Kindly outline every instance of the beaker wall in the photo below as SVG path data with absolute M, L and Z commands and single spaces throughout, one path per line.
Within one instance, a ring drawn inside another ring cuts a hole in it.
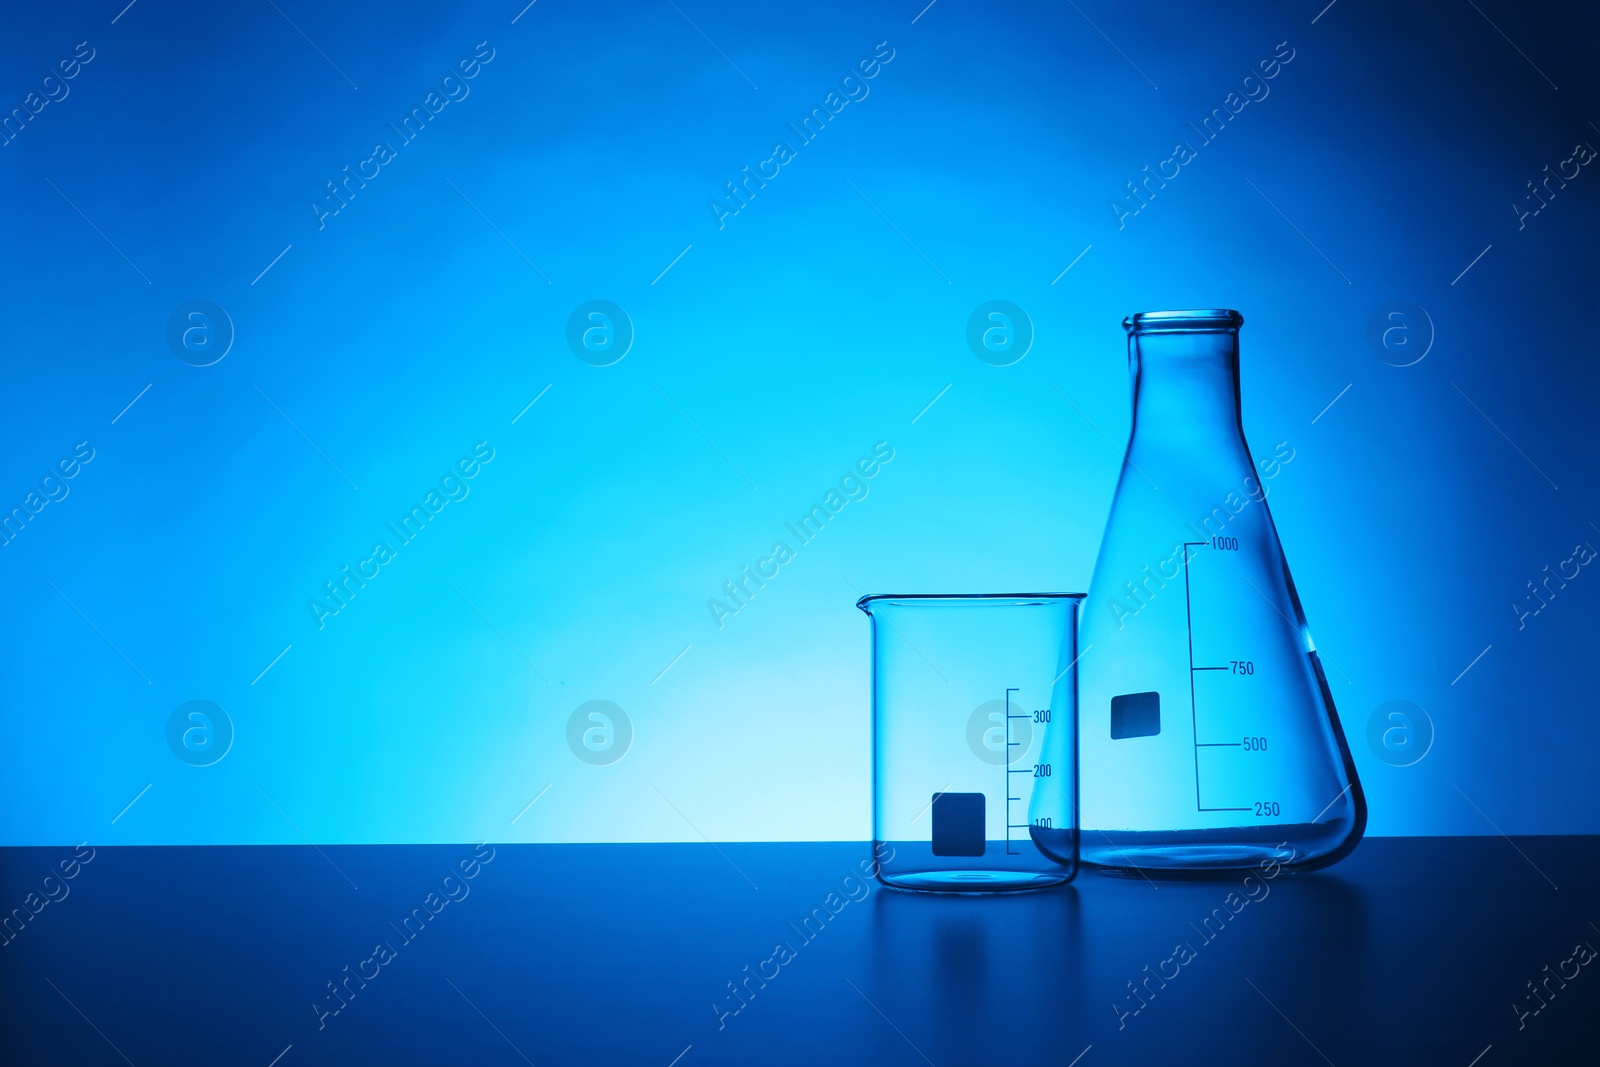
M 1165 868 L 1237 867 L 1292 854 L 1291 866 L 1313 866 L 1336 859 L 1354 845 L 1364 827 L 1366 806 L 1267 503 L 1274 481 L 1294 457 L 1293 445 L 1282 441 L 1253 461 L 1239 420 L 1237 313 L 1195 312 L 1136 316 L 1128 321 L 1134 400 L 1133 429 L 1081 621 L 1079 772 L 1083 862 L 1110 867 Z
M 1040 887 L 1070 880 L 1076 870 L 1075 761 L 1069 747 L 1048 761 L 1040 756 L 1044 730 L 1059 725 L 1068 737 L 1075 735 L 1075 647 L 1077 606 L 1083 594 L 1013 594 L 960 596 L 868 596 L 857 604 L 872 617 L 874 833 L 881 881 L 897 887 L 951 891 L 986 891 Z M 1064 797 L 1061 813 L 1030 817 L 1030 802 L 1042 790 Z

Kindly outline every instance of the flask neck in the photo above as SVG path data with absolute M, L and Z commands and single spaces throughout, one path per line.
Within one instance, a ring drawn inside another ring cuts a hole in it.
M 1238 336 L 1236 327 L 1192 329 L 1144 329 L 1134 325 L 1129 332 L 1129 356 L 1133 393 L 1133 424 L 1130 445 L 1144 448 L 1242 439 L 1238 368 Z

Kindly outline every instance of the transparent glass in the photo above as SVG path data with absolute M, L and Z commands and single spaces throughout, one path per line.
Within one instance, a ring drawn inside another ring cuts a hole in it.
M 856 603 L 871 619 L 873 664 L 874 834 L 879 877 L 886 885 L 911 889 L 976 892 L 1040 888 L 1069 881 L 1076 873 L 1078 840 L 1075 813 L 1076 620 L 1083 594 L 868 595 Z M 1050 761 L 1039 757 L 1045 728 L 1058 728 L 1066 742 Z M 1030 818 L 1030 804 L 1043 791 L 1063 797 L 1059 809 Z
M 1274 480 L 1293 457 L 1292 445 L 1283 441 L 1257 463 L 1245 440 L 1240 416 L 1237 311 L 1144 312 L 1126 320 L 1134 406 L 1131 436 L 1083 613 L 1078 745 L 1083 863 L 1110 868 L 1183 869 L 1245 867 L 1269 858 L 1302 869 L 1334 863 L 1357 844 L 1366 824 L 1365 800 L 1266 500 Z M 1062 761 L 1073 740 L 1055 726 L 1047 733 L 1042 760 Z M 1065 818 L 1063 798 L 1036 791 L 1033 818 Z

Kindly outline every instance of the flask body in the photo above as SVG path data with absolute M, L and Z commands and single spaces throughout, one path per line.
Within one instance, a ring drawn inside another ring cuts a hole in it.
M 1079 664 L 1079 769 L 1081 861 L 1100 867 L 1174 870 L 1246 867 L 1269 861 L 1300 869 L 1325 865 L 1349 853 L 1365 828 L 1365 803 L 1320 660 L 1315 649 L 1267 502 L 1273 483 L 1295 454 L 1287 441 L 1253 459 L 1239 417 L 1237 312 L 1150 312 L 1127 320 L 1134 399 L 1133 430 L 1083 612 Z

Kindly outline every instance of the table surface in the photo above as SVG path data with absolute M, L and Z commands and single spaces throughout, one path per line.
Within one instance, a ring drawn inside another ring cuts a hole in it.
M 51 848 L 0 849 L 0 903 L 11 917 L 0 953 L 0 1060 L 7 1064 L 539 1064 L 998 1064 L 1451 1064 L 1600 1063 L 1600 964 L 1588 963 L 1600 936 L 1600 837 L 1371 838 L 1338 867 L 1310 875 L 1159 882 L 1087 871 L 1066 888 L 1005 896 L 964 897 L 893 892 L 859 876 L 871 850 L 862 843 L 615 845 L 145 847 Z

